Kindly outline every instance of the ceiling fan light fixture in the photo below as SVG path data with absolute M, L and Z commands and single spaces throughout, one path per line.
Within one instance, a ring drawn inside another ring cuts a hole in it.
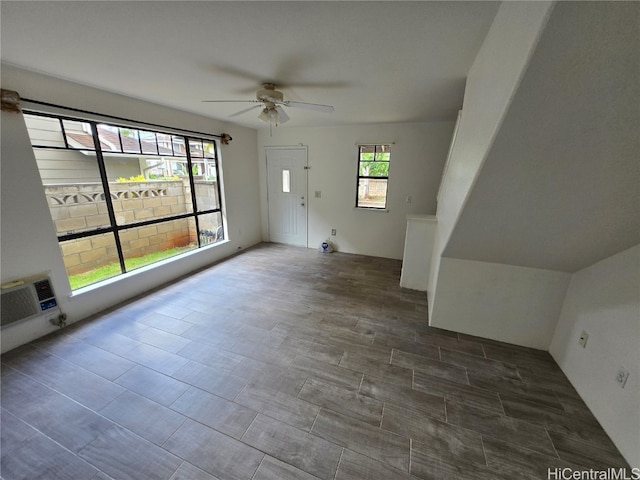
M 266 107 L 265 107 L 258 116 L 259 119 L 267 123 L 271 123 L 271 117 L 269 113 L 269 109 Z
M 278 105 L 278 106 L 275 107 L 276 112 L 279 116 L 280 121 L 278 123 L 283 124 L 289 120 L 290 118 L 282 107 Z
M 270 106 L 264 108 L 258 116 L 259 119 L 265 122 L 271 124 L 276 125 L 282 124 L 289 120 L 289 117 L 281 106 L 276 106 L 274 107 Z
M 255 100 L 203 100 L 203 102 L 215 103 L 218 102 L 223 103 L 227 102 L 242 103 L 250 103 L 257 104 L 230 115 L 230 117 L 235 117 L 243 114 L 251 110 L 261 108 L 258 118 L 262 121 L 275 126 L 285 123 L 290 119 L 288 115 L 282 107 L 298 108 L 329 113 L 334 111 L 333 106 L 314 103 L 285 101 L 283 93 L 276 89 L 276 85 L 272 83 L 264 83 L 257 92 Z

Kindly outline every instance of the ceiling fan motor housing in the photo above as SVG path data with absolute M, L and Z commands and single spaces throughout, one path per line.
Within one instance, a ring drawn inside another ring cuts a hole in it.
M 258 91 L 256 97 L 258 101 L 275 103 L 284 101 L 284 97 L 282 92 L 275 90 L 275 86 L 271 84 L 265 84 L 263 89 Z

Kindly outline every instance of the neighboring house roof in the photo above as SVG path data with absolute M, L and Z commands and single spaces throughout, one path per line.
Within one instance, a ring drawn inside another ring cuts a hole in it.
M 151 154 L 173 156 L 174 152 L 170 149 L 162 146 L 156 146 L 156 142 L 151 142 L 144 140 L 139 141 L 135 138 L 124 136 L 120 136 L 122 143 L 122 148 L 121 150 L 119 135 L 115 132 L 98 127 L 98 134 L 102 151 L 107 152 L 115 152 Z M 66 136 L 79 144 L 80 148 L 95 149 L 93 139 L 91 134 L 84 132 L 79 132 L 66 132 Z M 140 145 L 142 145 L 142 153 L 140 150 Z

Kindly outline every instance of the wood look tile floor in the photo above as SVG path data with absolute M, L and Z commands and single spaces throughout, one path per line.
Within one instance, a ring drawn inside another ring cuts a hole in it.
M 180 281 L 8 353 L 2 357 L 1 475 L 3 479 L 277 480 L 286 479 L 547 479 L 548 468 L 601 469 L 628 465 L 548 353 L 429 327 L 425 294 L 399 289 L 400 261 L 337 253 L 323 254 L 309 249 L 263 244 Z

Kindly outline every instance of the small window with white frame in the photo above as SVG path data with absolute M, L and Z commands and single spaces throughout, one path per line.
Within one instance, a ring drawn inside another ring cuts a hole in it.
M 388 184 L 391 149 L 391 145 L 387 144 L 373 144 L 369 145 L 359 145 L 357 180 L 356 208 L 379 209 L 386 209 L 387 203 L 387 190 Z

